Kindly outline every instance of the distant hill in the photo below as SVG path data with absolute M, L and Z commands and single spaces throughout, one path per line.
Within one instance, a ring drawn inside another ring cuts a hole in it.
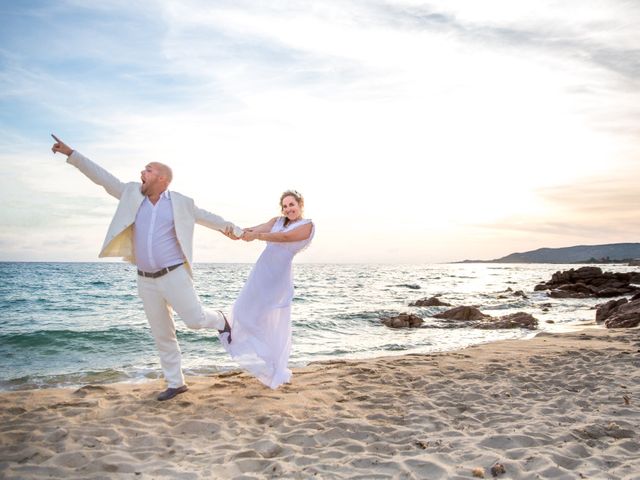
M 487 261 L 477 260 L 466 260 L 460 263 L 480 262 L 481 263 L 596 263 L 619 262 L 626 262 L 633 259 L 640 259 L 640 243 L 619 243 L 615 244 L 595 245 L 586 245 L 558 248 L 541 248 L 533 251 L 513 253 L 501 258 Z

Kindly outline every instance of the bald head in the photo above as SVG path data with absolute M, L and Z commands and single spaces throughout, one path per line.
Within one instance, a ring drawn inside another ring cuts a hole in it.
M 151 162 L 149 165 L 156 170 L 160 177 L 164 177 L 167 183 L 167 187 L 171 183 L 173 175 L 172 170 L 168 165 L 158 162 Z
M 167 189 L 172 180 L 172 169 L 166 165 L 159 162 L 150 162 L 141 173 L 141 179 L 142 183 L 140 192 L 147 196 L 155 203 L 159 197 L 159 195 Z

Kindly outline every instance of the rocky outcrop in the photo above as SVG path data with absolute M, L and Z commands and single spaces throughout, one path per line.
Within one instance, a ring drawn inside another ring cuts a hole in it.
M 612 300 L 604 304 L 598 306 L 596 313 L 596 323 L 603 323 L 608 328 L 631 328 L 640 325 L 640 295 L 636 295 L 630 302 L 625 298 L 617 300 Z
M 640 283 L 640 272 L 604 272 L 598 267 L 587 266 L 581 268 L 555 272 L 549 281 L 536 285 L 535 291 L 549 290 L 548 295 L 554 298 L 576 298 L 599 297 L 603 298 L 627 295 L 640 291 L 640 287 L 630 284 L 635 283 Z
M 611 300 L 603 304 L 597 306 L 596 315 L 596 323 L 602 323 L 620 306 L 628 302 L 627 298 L 623 298 L 616 300 Z
M 500 329 L 517 328 L 536 329 L 538 324 L 538 320 L 530 314 L 524 312 L 520 312 L 500 317 L 494 317 L 484 314 L 475 307 L 467 306 L 459 306 L 436 315 L 434 317 L 445 320 L 449 324 L 449 328 L 459 328 L 466 327 L 482 329 Z M 385 325 L 391 328 L 414 328 L 421 327 L 423 323 L 423 319 L 415 315 L 407 313 L 402 313 L 396 316 L 382 318 L 381 322 Z
M 467 306 L 460 306 L 435 315 L 433 317 L 446 320 L 451 323 L 456 322 L 461 326 L 483 329 L 498 329 L 515 328 L 536 329 L 538 324 L 538 320 L 530 314 L 523 312 L 519 312 L 499 317 L 494 317 L 484 314 L 475 307 Z
M 482 320 L 488 317 L 488 316 L 481 313 L 477 308 L 469 306 L 460 306 L 448 310 L 444 312 L 434 315 L 435 318 L 451 320 L 458 321 L 467 321 Z
M 384 318 L 381 319 L 381 322 L 385 325 L 391 328 L 416 328 L 421 326 L 423 322 L 423 319 L 417 316 L 412 314 L 402 313 L 397 316 Z
M 435 297 L 426 298 L 426 297 L 418 300 L 409 304 L 409 306 L 416 306 L 420 307 L 431 306 L 451 306 L 451 304 L 444 302 L 440 300 L 434 296 Z
M 502 294 L 497 297 L 500 299 L 504 299 L 509 298 L 509 296 L 505 294 L 509 294 L 512 296 L 520 297 L 524 299 L 528 298 L 524 291 L 520 290 L 514 291 L 510 287 L 500 293 Z
M 500 329 L 523 328 L 533 330 L 537 329 L 538 320 L 530 314 L 523 312 L 517 312 L 512 314 L 503 316 L 497 318 L 491 317 L 487 320 L 478 323 L 474 325 L 474 328 L 487 329 Z

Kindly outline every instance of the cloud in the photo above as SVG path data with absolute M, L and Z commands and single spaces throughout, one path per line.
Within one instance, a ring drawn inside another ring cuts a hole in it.
M 586 180 L 575 185 L 542 189 L 540 193 L 543 199 L 559 209 L 568 212 L 570 216 L 577 219 L 605 224 L 625 224 L 632 221 L 637 224 L 637 219 L 640 215 L 640 190 L 637 185 L 637 180 L 640 176 L 640 169 L 637 168 L 628 172 L 628 175 Z
M 475 225 L 480 229 L 486 228 L 507 233 L 535 234 L 537 240 L 542 236 L 581 239 L 588 241 L 598 238 L 608 242 L 636 241 L 640 236 L 640 225 L 637 220 L 640 216 L 640 191 L 637 187 L 637 180 L 640 176 L 640 168 L 635 167 L 624 173 L 620 172 L 605 177 L 585 179 L 574 184 L 542 188 L 538 190 L 540 204 L 544 204 L 544 214 L 525 216 L 514 215 L 495 223 L 484 225 Z
M 624 235 L 623 201 L 609 193 L 623 190 L 635 198 L 624 177 L 614 178 L 607 173 L 638 161 L 640 118 L 638 91 L 638 7 L 636 2 L 519 2 L 452 0 L 445 5 L 412 0 L 382 1 L 164 1 L 137 2 L 110 0 L 99 2 L 17 3 L 6 10 L 11 20 L 0 33 L 0 173 L 1 225 L 26 236 L 30 222 L 51 230 L 50 238 L 59 238 L 55 225 L 78 226 L 73 235 L 105 230 L 115 201 L 48 152 L 50 130 L 121 178 L 131 181 L 146 162 L 161 159 L 175 167 L 175 189 L 194 196 L 198 204 L 242 224 L 254 224 L 278 213 L 274 199 L 283 188 L 295 187 L 307 194 L 309 212 L 323 227 L 310 256 L 322 251 L 322 259 L 394 257 L 385 246 L 395 243 L 385 219 L 404 233 L 401 248 L 407 260 L 425 257 L 421 249 L 434 237 L 433 259 L 441 258 L 472 222 L 495 235 L 511 234 L 514 244 L 533 234 L 587 236 L 609 227 L 614 235 Z M 344 247 L 344 231 L 377 239 L 367 252 Z M 598 175 L 611 180 L 606 189 L 577 178 Z M 245 259 L 244 250 L 214 245 L 232 257 Z M 203 234 L 198 242 L 205 253 L 210 236 Z M 92 240 L 79 250 L 97 249 Z M 621 221 L 605 223 L 610 214 Z
M 370 8 L 377 22 L 384 23 L 397 28 L 439 32 L 454 35 L 463 43 L 470 46 L 481 44 L 488 48 L 499 48 L 515 52 L 519 55 L 544 55 L 552 58 L 569 60 L 583 64 L 593 64 L 619 74 L 629 80 L 634 89 L 640 88 L 640 35 L 635 27 L 640 20 L 640 9 L 632 1 L 619 6 L 619 10 L 603 1 L 603 8 L 590 8 L 582 2 L 566 5 L 573 2 L 549 2 L 535 10 L 526 4 L 506 7 L 507 16 L 494 15 L 492 8 L 485 8 L 485 12 L 491 12 L 491 16 L 468 14 L 474 11 L 467 2 L 449 2 L 435 7 L 427 5 L 413 5 L 414 2 L 400 3 L 372 2 Z M 581 10 L 581 16 L 574 15 L 577 9 Z M 500 8 L 504 9 L 505 5 L 501 3 Z M 490 7 L 483 2 L 483 7 Z

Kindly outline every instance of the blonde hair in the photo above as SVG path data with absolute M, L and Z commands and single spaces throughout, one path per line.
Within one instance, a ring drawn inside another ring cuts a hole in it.
M 295 198 L 300 207 L 301 213 L 302 215 L 304 208 L 304 198 L 302 194 L 295 190 L 287 190 L 281 194 L 280 199 L 280 208 L 282 213 L 283 207 L 282 202 L 287 196 L 291 196 Z M 285 226 L 289 223 L 289 219 L 285 218 L 284 224 Z

